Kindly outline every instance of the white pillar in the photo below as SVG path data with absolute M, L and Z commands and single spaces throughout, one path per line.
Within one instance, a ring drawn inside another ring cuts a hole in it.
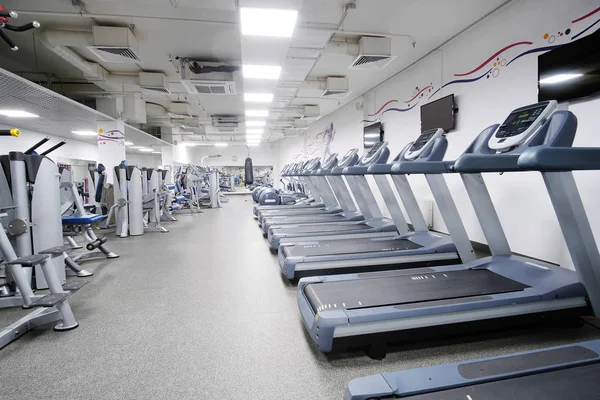
M 122 161 L 126 159 L 124 127 L 124 121 L 120 120 L 115 121 L 98 121 L 98 163 L 102 163 L 107 170 L 106 179 L 108 183 L 113 183 L 113 175 L 114 167 L 119 165 Z

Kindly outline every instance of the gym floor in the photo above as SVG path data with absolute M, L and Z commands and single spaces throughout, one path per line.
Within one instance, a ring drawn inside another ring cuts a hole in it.
M 179 221 L 165 224 L 172 231 L 167 234 L 152 233 L 126 239 L 110 238 L 108 247 L 122 256 L 117 260 L 85 263 L 85 268 L 95 272 L 89 284 L 72 297 L 71 304 L 81 327 L 73 331 L 58 333 L 46 328 L 31 332 L 0 351 L 0 399 L 209 399 L 342 399 L 347 381 L 360 376 L 508 353 L 600 337 L 600 330 L 586 323 L 584 327 L 510 332 L 393 348 L 384 361 L 375 361 L 358 352 L 326 356 L 318 351 L 304 332 L 296 304 L 296 288 L 281 277 L 276 256 L 271 254 L 251 213 L 253 205 L 249 196 L 231 196 L 222 209 L 208 209 L 202 215 L 177 214 Z M 23 310 L 4 311 L 0 312 L 1 327 L 14 321 Z

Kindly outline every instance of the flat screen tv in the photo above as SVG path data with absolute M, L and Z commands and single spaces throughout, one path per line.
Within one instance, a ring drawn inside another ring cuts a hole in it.
M 384 135 L 383 125 L 379 122 L 364 127 L 363 140 L 364 138 L 364 148 L 369 148 L 373 146 L 377 143 L 383 141 Z
M 428 130 L 440 128 L 447 132 L 455 128 L 455 115 L 456 109 L 454 99 L 454 94 L 451 94 L 442 98 L 424 105 L 420 107 L 421 115 L 421 132 L 424 132 Z
M 560 102 L 592 96 L 600 93 L 600 29 L 595 33 L 538 56 L 538 101 L 555 100 Z

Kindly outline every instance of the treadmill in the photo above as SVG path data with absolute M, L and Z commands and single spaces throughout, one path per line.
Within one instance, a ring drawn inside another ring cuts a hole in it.
M 314 191 L 316 197 L 319 197 L 321 201 L 310 207 L 303 206 L 297 207 L 294 205 L 286 207 L 268 208 L 259 210 L 258 217 L 260 223 L 267 217 L 275 217 L 291 215 L 308 215 L 320 213 L 328 213 L 334 208 L 339 207 L 338 202 L 332 189 L 325 178 L 317 175 L 317 172 L 323 168 L 334 168 L 338 163 L 338 154 L 334 153 L 328 157 L 323 165 L 318 157 L 311 160 L 303 170 L 295 173 L 298 178 L 302 178 L 304 182 L 311 182 L 311 193 Z
M 259 216 L 261 212 L 280 210 L 296 209 L 303 208 L 325 207 L 320 198 L 319 192 L 316 187 L 313 181 L 304 179 L 305 180 L 299 179 L 304 186 L 308 187 L 310 194 L 308 198 L 301 199 L 296 204 L 282 205 L 258 205 L 254 206 L 253 211 L 254 216 Z M 289 177 L 290 179 L 299 178 L 301 171 L 305 168 L 319 168 L 314 164 L 320 160 L 318 158 L 304 162 L 289 164 L 282 170 L 281 177 Z
M 391 219 L 383 216 L 371 189 L 367 186 L 363 196 L 358 198 L 359 207 L 366 219 L 362 221 L 356 221 L 339 224 L 333 224 L 313 226 L 291 226 L 273 227 L 269 229 L 268 236 L 269 244 L 272 250 L 278 250 L 280 245 L 289 245 L 308 242 L 315 243 L 319 240 L 333 240 L 385 238 L 392 238 L 399 235 L 407 234 L 410 230 L 393 190 L 385 174 L 389 172 L 394 164 L 399 161 L 404 153 L 404 149 L 389 164 L 375 164 L 371 166 L 359 166 L 343 169 L 342 173 L 346 176 L 363 176 L 371 171 L 378 171 L 373 177 L 390 215 Z M 317 174 L 329 174 L 332 172 L 325 170 L 319 170 Z M 415 157 L 419 155 L 415 152 Z
M 600 282 L 595 270 L 600 260 L 591 229 L 571 172 L 548 172 L 542 169 L 545 182 L 577 272 L 538 260 L 512 254 L 481 172 L 503 173 L 522 170 L 518 164 L 519 156 L 529 149 L 544 150 L 547 163 L 554 152 L 571 146 L 577 129 L 576 117 L 569 111 L 554 111 L 557 105 L 554 100 L 522 107 L 511 112 L 503 124 L 490 126 L 477 137 L 452 167 L 459 172 L 493 255 L 461 265 L 346 275 L 312 277 L 299 280 L 297 296 L 302 319 L 311 337 L 322 352 L 329 352 L 336 349 L 367 345 L 368 354 L 375 359 L 385 357 L 385 342 L 422 339 L 428 337 L 544 323 L 577 323 L 582 315 L 589 314 L 588 299 L 600 307 L 598 284 L 584 288 L 583 281 Z M 581 165 L 600 159 L 589 160 L 581 154 Z
M 331 209 L 329 215 L 284 216 L 268 218 L 264 218 L 262 222 L 263 232 L 267 234 L 271 226 L 295 225 L 299 225 L 303 224 L 308 225 L 328 223 L 333 223 L 365 220 L 364 209 L 356 210 L 340 208 Z M 360 166 L 366 166 L 386 162 L 389 156 L 389 150 L 387 147 L 387 142 L 380 142 L 365 151 L 358 164 Z M 355 198 L 363 198 L 363 187 L 368 187 L 368 184 L 364 176 L 348 178 L 348 185 L 343 184 L 338 185 L 338 190 L 346 191 L 349 187 Z M 332 181 L 332 188 L 335 192 L 335 181 Z M 338 202 L 345 197 L 339 196 Z
M 282 211 L 276 214 L 269 212 L 259 214 L 259 223 L 261 224 L 267 220 L 282 221 L 286 218 L 291 217 L 297 218 L 302 217 L 306 218 L 312 215 L 321 214 L 337 214 L 343 212 L 357 212 L 349 192 L 348 188 L 342 178 L 317 173 L 319 169 L 306 173 L 313 181 L 320 183 L 319 189 L 321 194 L 324 198 L 323 201 L 326 205 L 326 208 L 316 212 L 309 210 Z M 358 149 L 350 149 L 339 163 L 331 168 L 335 170 L 347 165 L 355 165 L 358 161 Z
M 435 266 L 475 261 L 475 254 L 469 239 L 442 173 L 447 172 L 448 163 L 442 161 L 446 151 L 448 142 L 442 129 L 434 129 L 422 133 L 418 138 L 403 149 L 396 164 L 376 165 L 368 167 L 368 172 L 381 180 L 387 180 L 386 174 L 392 174 L 394 183 L 414 228 L 411 233 L 392 192 L 385 197 L 392 197 L 385 204 L 396 202 L 394 220 L 402 233 L 393 237 L 357 238 L 345 240 L 331 240 L 327 237 L 318 237 L 307 242 L 280 246 L 278 260 L 283 274 L 290 280 L 310 276 L 367 272 Z M 412 173 L 424 173 L 450 235 L 430 231 L 424 218 L 406 175 Z M 348 168 L 344 172 L 349 174 L 365 172 Z
M 348 383 L 343 400 L 409 399 L 414 400 L 546 400 L 595 399 L 600 391 L 600 339 L 585 342 L 502 356 L 381 374 L 354 379 Z

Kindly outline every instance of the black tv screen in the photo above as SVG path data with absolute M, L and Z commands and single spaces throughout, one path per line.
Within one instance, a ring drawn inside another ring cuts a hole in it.
M 586 97 L 600 93 L 600 29 L 594 33 L 583 38 L 538 56 L 538 97 L 539 101 L 551 100 L 564 101 Z
M 377 143 L 383 141 L 384 133 L 382 124 L 378 122 L 368 126 L 364 127 L 364 148 L 369 148 L 373 146 Z
M 440 99 L 421 106 L 421 132 L 424 132 L 428 130 L 440 128 L 446 131 L 448 131 L 455 128 L 455 120 L 454 116 L 455 112 L 454 94 L 451 94 Z

